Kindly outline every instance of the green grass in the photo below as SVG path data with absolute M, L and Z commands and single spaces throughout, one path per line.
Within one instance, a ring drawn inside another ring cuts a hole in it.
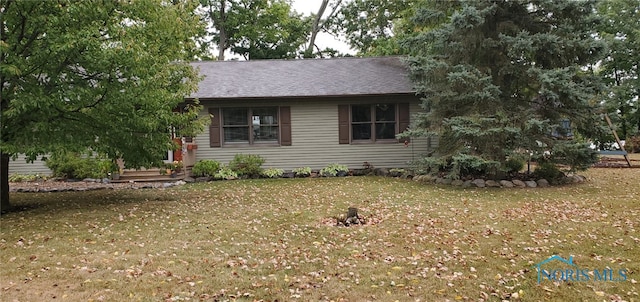
M 638 228 L 640 215 L 640 169 L 594 169 L 585 174 L 591 180 L 584 184 L 564 187 L 529 189 L 464 189 L 420 184 L 406 180 L 372 177 L 225 181 L 190 185 L 163 190 L 134 190 L 39 194 L 15 193 L 11 195 L 13 203 L 30 209 L 1 216 L 0 241 L 0 293 L 2 301 L 125 301 L 201 300 L 330 301 L 434 301 L 519 299 L 525 301 L 639 301 L 640 242 Z M 567 258 L 571 255 L 580 269 L 627 269 L 627 280 L 623 282 L 537 282 L 535 264 L 555 254 Z M 369 222 L 365 226 L 336 227 L 334 217 L 343 213 L 354 205 Z

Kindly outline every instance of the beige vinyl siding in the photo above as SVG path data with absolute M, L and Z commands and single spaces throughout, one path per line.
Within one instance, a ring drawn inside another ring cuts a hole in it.
M 51 170 L 47 168 L 44 161 L 37 160 L 32 163 L 27 163 L 24 155 L 19 155 L 17 159 L 9 161 L 9 175 L 16 174 L 32 174 L 49 175 L 52 173 Z
M 197 136 L 195 141 L 198 145 L 196 156 L 198 160 L 203 159 L 214 159 L 226 164 L 238 153 L 249 154 L 258 154 L 266 159 L 264 166 L 289 170 L 300 167 L 310 167 L 314 169 L 320 169 L 331 163 L 337 163 L 345 165 L 352 169 L 362 168 L 365 161 L 376 167 L 406 167 L 409 161 L 420 156 L 428 150 L 428 139 L 414 139 L 408 147 L 400 143 L 340 144 L 338 140 L 338 104 L 352 104 L 358 102 L 372 102 L 371 98 L 355 100 L 347 100 L 335 98 L 328 99 L 312 100 L 284 101 L 276 103 L 269 101 L 268 106 L 291 106 L 292 146 L 267 147 L 253 146 L 210 148 L 208 128 L 202 134 Z M 217 102 L 213 105 L 205 103 L 205 113 L 209 106 L 217 106 L 221 107 L 230 106 L 240 107 L 247 106 L 265 106 L 267 101 L 243 102 L 236 101 L 231 103 L 223 103 Z M 410 108 L 411 114 L 420 111 L 419 101 L 412 97 Z M 378 102 L 390 101 L 408 102 L 408 99 L 386 98 Z

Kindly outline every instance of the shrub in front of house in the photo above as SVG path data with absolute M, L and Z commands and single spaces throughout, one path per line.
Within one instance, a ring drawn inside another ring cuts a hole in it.
M 320 175 L 323 176 L 327 177 L 336 176 L 346 176 L 348 172 L 349 171 L 347 166 L 338 164 L 336 163 L 332 163 L 334 164 L 330 164 L 326 167 L 320 170 Z
M 544 162 L 539 164 L 536 168 L 533 175 L 537 178 L 544 179 L 551 181 L 557 180 L 564 176 L 564 173 L 554 164 L 550 162 Z
M 234 171 L 228 167 L 224 166 L 223 165 L 213 176 L 214 179 L 223 180 L 231 180 L 236 179 L 238 178 L 238 174 Z
M 310 176 L 312 171 L 310 167 L 298 167 L 300 168 L 296 168 L 293 170 L 295 177 L 306 177 Z
M 523 169 L 525 165 L 525 161 L 523 159 L 516 157 L 512 157 L 508 159 L 507 159 L 504 165 L 505 172 L 512 174 L 513 173 L 517 173 Z
M 283 176 L 284 172 L 284 170 L 283 169 L 271 168 L 267 168 L 269 169 L 265 169 L 262 173 L 263 176 L 269 178 L 278 178 Z
M 258 155 L 250 154 L 236 154 L 231 162 L 230 160 L 228 167 L 232 170 L 237 173 L 238 176 L 247 178 L 258 177 L 261 175 L 263 170 L 261 166 L 265 163 L 265 159 Z
M 45 162 L 47 167 L 52 171 L 52 175 L 56 177 L 61 177 L 74 179 L 93 178 L 103 178 L 107 176 L 103 167 L 105 166 L 104 161 L 107 161 L 110 165 L 111 161 L 87 156 L 77 152 L 58 152 L 51 155 Z
M 192 174 L 197 177 L 214 177 L 218 172 L 221 168 L 221 163 L 215 160 L 200 160 L 196 162 L 192 168 Z
M 38 174 L 21 174 L 15 173 L 11 175 L 8 177 L 9 182 L 31 182 L 39 180 L 46 180 L 47 176 L 40 175 Z

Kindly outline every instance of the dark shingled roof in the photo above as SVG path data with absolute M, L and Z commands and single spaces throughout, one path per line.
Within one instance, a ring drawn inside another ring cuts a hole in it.
M 408 70 L 402 63 L 400 57 L 371 57 L 367 58 L 348 58 L 287 60 L 225 61 L 194 62 L 191 64 L 199 69 L 204 78 L 199 84 L 199 89 L 190 98 L 210 99 L 217 98 L 254 98 L 287 97 L 333 96 L 362 95 L 405 94 L 414 92 L 412 84 L 408 77 Z

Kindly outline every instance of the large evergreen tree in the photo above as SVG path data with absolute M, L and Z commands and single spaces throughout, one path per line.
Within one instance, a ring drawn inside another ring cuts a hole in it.
M 157 0 L 123 1 L 83 1 L 61 0 L 53 1 L 3 0 L 0 4 L 0 87 L 1 91 L 0 134 L 0 188 L 1 206 L 4 211 L 10 206 L 8 190 L 8 168 L 10 157 L 22 153 L 32 160 L 55 150 L 91 150 L 108 156 L 113 159 L 122 158 L 129 167 L 149 166 L 161 162 L 162 157 L 172 145 L 169 129 L 173 127 L 184 129 L 190 128 L 199 110 L 196 105 L 183 115 L 172 113 L 185 97 L 197 88 L 198 74 L 187 61 L 194 56 L 195 43 L 193 37 L 199 34 L 201 25 L 195 12 L 195 3 Z
M 511 1 L 478 0 L 453 2 L 426 2 L 415 10 L 414 27 L 422 31 L 404 42 L 413 55 L 408 59 L 412 77 L 419 93 L 423 96 L 423 106 L 428 112 L 420 117 L 410 134 L 436 134 L 439 138 L 439 146 L 434 155 L 426 160 L 430 168 L 445 170 L 453 177 L 480 173 L 497 175 L 510 169 L 509 160 L 531 152 L 543 156 L 539 159 L 566 163 L 575 169 L 585 168 L 597 158 L 581 140 L 565 140 L 569 133 L 563 124 L 570 121 L 573 134 L 589 138 L 601 130 L 596 96 L 600 87 L 590 67 L 603 57 L 605 43 L 594 38 L 598 19 L 594 14 L 594 1 L 559 1 L 555 0 Z

